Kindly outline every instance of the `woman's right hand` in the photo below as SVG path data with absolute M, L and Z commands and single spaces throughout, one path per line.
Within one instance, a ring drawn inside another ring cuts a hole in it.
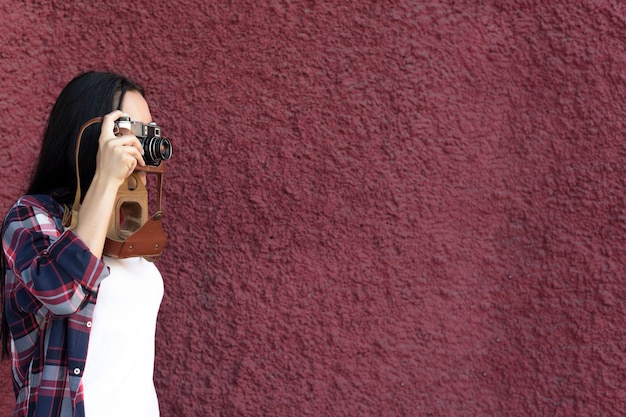
M 118 136 L 114 133 L 115 125 L 115 121 L 126 114 L 119 110 L 116 110 L 104 116 L 100 133 L 96 167 L 96 176 L 103 180 L 108 180 L 119 186 L 135 169 L 137 165 L 146 166 L 142 154 L 142 147 L 137 137 L 126 131 L 120 132 L 123 134 Z

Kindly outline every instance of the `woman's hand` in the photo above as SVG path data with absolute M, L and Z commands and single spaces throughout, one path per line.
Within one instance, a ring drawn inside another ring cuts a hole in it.
M 122 131 L 122 136 L 116 136 L 114 132 L 116 120 L 125 115 L 122 111 L 116 110 L 104 116 L 99 139 L 99 148 L 97 156 L 96 171 L 96 177 L 106 181 L 107 179 L 119 185 L 134 171 L 137 165 L 146 166 L 142 154 L 142 146 L 138 139 L 127 131 Z

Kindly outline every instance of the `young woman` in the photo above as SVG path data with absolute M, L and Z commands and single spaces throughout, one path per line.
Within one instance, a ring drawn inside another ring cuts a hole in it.
M 153 122 L 142 87 L 126 78 L 113 73 L 89 72 L 76 77 L 62 91 L 52 109 L 44 135 L 38 162 L 27 192 L 10 209 L 2 226 L 3 260 L 3 351 L 11 356 L 16 404 L 13 417 L 31 416 L 62 417 L 136 416 L 155 417 L 159 415 L 158 402 L 153 383 L 154 341 L 157 314 L 163 294 L 163 281 L 155 265 L 141 258 L 113 259 L 103 255 L 103 247 L 118 188 L 137 167 L 145 166 L 140 142 L 134 135 L 116 135 L 115 121 L 123 116 L 146 123 Z M 78 135 L 83 124 L 94 117 L 103 117 L 102 123 L 85 129 L 80 144 L 79 169 L 82 198 L 75 227 L 71 229 L 63 225 L 63 217 L 73 203 L 77 187 L 75 154 Z

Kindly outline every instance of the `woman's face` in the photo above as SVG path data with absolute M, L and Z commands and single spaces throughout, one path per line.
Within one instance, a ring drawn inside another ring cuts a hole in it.
M 152 122 L 152 118 L 149 107 L 144 97 L 136 91 L 131 90 L 126 92 L 122 101 L 121 110 L 129 115 L 132 120 L 141 122 L 147 124 Z M 147 181 L 145 171 L 137 171 L 137 172 L 145 186 Z
M 121 110 L 131 116 L 131 120 L 142 122 L 146 124 L 152 122 L 152 118 L 148 104 L 142 95 L 136 91 L 131 90 L 127 91 L 122 102 Z

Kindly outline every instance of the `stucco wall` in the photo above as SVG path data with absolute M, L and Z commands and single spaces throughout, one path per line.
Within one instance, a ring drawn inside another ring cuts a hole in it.
M 616 416 L 626 407 L 625 314 L 625 200 L 626 6 L 617 0 L 533 1 L 268 1 L 137 1 L 110 0 L 106 2 L 1 2 L 0 72 L 1 208 L 4 212 L 24 188 L 50 106 L 64 84 L 81 70 L 108 69 L 127 74 L 146 85 L 153 115 L 176 146 L 165 179 L 168 246 L 159 264 L 167 284 L 158 327 L 156 378 L 163 416 Z M 10 398 L 8 367 L 2 364 L 1 405 Z

